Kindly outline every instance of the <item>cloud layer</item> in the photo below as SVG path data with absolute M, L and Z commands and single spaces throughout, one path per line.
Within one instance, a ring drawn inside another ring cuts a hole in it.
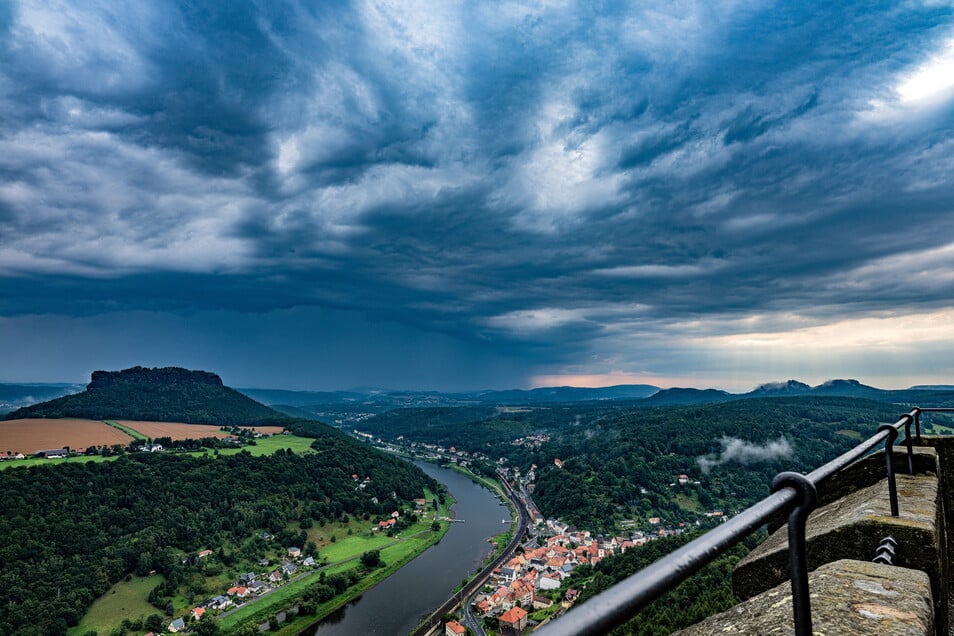
M 0 316 L 56 315 L 62 326 L 84 317 L 125 312 L 162 314 L 167 325 L 195 312 L 219 312 L 222 347 L 249 313 L 276 327 L 283 311 L 346 312 L 447 341 L 447 366 L 476 351 L 497 362 L 520 358 L 526 371 L 505 376 L 526 383 L 533 375 L 631 374 L 635 377 L 721 378 L 754 384 L 776 370 L 783 376 L 805 344 L 792 334 L 875 320 L 915 321 L 951 311 L 954 294 L 954 134 L 954 17 L 943 2 L 871 7 L 871 3 L 802 3 L 792 7 L 762 2 L 599 4 L 539 0 L 534 2 L 429 3 L 399 2 L 170 3 L 132 9 L 125 4 L 15 1 L 0 9 Z M 899 360 L 897 348 L 875 346 L 848 365 L 853 350 L 800 365 L 816 376 L 875 374 Z M 920 356 L 932 379 L 953 371 L 931 352 L 954 349 L 954 335 L 903 351 Z M 492 373 L 472 374 L 464 363 L 455 370 L 461 383 L 499 386 Z M 776 337 L 770 344 L 737 346 L 745 334 Z M 299 332 L 301 339 L 335 339 L 333 333 Z M 353 359 L 373 363 L 394 358 L 363 353 Z M 0 336 L 0 350 L 13 352 L 13 342 Z M 33 340 L 48 336 L 34 320 Z

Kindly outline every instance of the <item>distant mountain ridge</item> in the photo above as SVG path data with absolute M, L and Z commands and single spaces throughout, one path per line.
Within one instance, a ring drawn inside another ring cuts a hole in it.
M 83 385 L 63 383 L 0 383 L 0 415 L 20 407 L 26 406 L 83 390 Z
M 795 380 L 766 383 L 747 393 L 735 394 L 715 390 L 683 389 L 665 389 L 640 403 L 648 405 L 670 405 L 711 404 L 741 399 L 775 397 L 806 396 L 823 396 L 861 398 L 886 403 L 916 404 L 922 406 L 954 406 L 954 391 L 941 389 L 917 389 L 887 390 L 865 385 L 854 379 L 833 379 L 814 387 Z
M 455 406 L 509 404 L 535 404 L 558 403 L 598 400 L 629 400 L 646 398 L 658 392 L 660 387 L 644 384 L 634 385 L 620 385 L 596 388 L 563 386 L 559 387 L 547 387 L 525 390 L 518 389 L 447 393 L 436 391 L 395 391 L 372 389 L 362 389 L 346 391 L 294 391 L 275 389 L 239 388 L 240 392 L 263 403 L 293 407 L 320 405 L 349 405 L 371 407 L 383 407 L 398 408 L 432 406 Z
M 621 385 L 597 388 L 573 387 L 545 387 L 527 390 L 493 390 L 453 393 L 433 391 L 391 391 L 375 389 L 324 392 L 292 391 L 248 388 L 239 390 L 249 396 L 287 412 L 302 413 L 310 409 L 340 412 L 380 412 L 397 408 L 509 405 L 543 406 L 549 404 L 595 401 L 628 401 L 635 405 L 656 406 L 711 404 L 749 398 L 782 397 L 807 395 L 863 398 L 883 402 L 941 406 L 954 405 L 954 385 L 919 386 L 900 390 L 887 390 L 865 385 L 853 379 L 833 379 L 814 387 L 796 380 L 765 383 L 746 393 L 730 393 L 719 389 L 677 388 L 663 389 L 650 385 Z
M 181 422 L 218 425 L 237 424 L 262 425 L 287 423 L 288 417 L 224 385 L 219 375 L 205 371 L 193 371 L 176 367 L 154 368 L 134 367 L 120 371 L 94 371 L 85 391 L 20 408 L 8 414 L 7 419 L 72 417 L 96 419 L 120 419 Z

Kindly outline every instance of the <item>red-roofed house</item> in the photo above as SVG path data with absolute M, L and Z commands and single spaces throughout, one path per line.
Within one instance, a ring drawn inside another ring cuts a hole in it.
M 519 607 L 514 607 L 503 613 L 499 618 L 499 633 L 503 636 L 511 635 L 520 636 L 527 623 L 527 612 Z
M 195 620 L 200 620 L 207 610 L 204 607 L 196 607 L 190 612 Z
M 445 623 L 445 636 L 460 636 L 466 633 L 466 628 L 457 621 L 452 620 Z

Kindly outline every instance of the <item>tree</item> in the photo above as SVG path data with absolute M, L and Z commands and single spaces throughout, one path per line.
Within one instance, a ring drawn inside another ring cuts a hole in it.
M 364 553 L 361 555 L 360 560 L 363 566 L 368 569 L 374 569 L 383 565 L 383 563 L 380 558 L 380 551 L 376 550 L 372 550 Z
M 164 626 L 164 622 L 162 616 L 158 614 L 151 614 L 146 619 L 144 625 L 146 630 L 154 632 L 161 632 Z
M 205 615 L 202 618 L 195 627 L 194 632 L 199 636 L 215 636 L 220 633 L 220 628 L 217 622 L 209 616 Z

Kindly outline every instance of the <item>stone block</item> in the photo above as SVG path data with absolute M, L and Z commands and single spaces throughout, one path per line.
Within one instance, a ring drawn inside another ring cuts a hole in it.
M 842 558 L 870 562 L 881 539 L 890 535 L 899 542 L 895 565 L 924 571 L 931 581 L 933 597 L 936 603 L 936 624 L 946 631 L 947 621 L 946 553 L 943 532 L 943 515 L 938 478 L 932 474 L 909 475 L 899 474 L 897 478 L 900 517 L 891 517 L 886 480 L 850 493 L 816 510 L 810 515 L 806 528 L 808 568 L 815 569 Z M 733 590 L 739 600 L 751 598 L 790 578 L 787 527 L 782 527 L 738 563 L 733 573 Z
M 840 560 L 821 566 L 809 575 L 813 634 L 827 636 L 929 636 L 935 632 L 931 586 L 928 576 L 922 571 L 855 560 Z M 711 636 L 715 634 L 729 634 L 741 636 L 769 636 L 794 634 L 791 588 L 787 581 L 735 606 L 724 613 L 712 616 L 691 627 L 676 633 L 682 636 Z

